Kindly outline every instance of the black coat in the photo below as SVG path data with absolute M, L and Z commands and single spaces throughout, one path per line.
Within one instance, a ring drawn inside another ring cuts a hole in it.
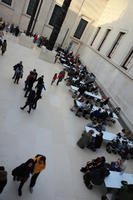
M 19 181 L 20 180 L 25 179 L 29 177 L 30 175 L 31 172 L 32 174 L 34 167 L 34 160 L 33 159 L 29 159 L 28 161 L 15 168 L 12 172 L 12 176 L 17 177 Z M 31 164 L 31 166 L 28 165 Z
M 86 181 L 89 182 L 91 181 L 94 185 L 102 185 L 104 182 L 105 176 L 106 178 L 109 174 L 109 169 L 108 171 L 105 167 L 101 167 L 101 168 L 94 170 L 90 172 L 87 172 L 84 176 Z
M 35 95 L 35 91 L 33 90 L 31 90 L 28 97 L 27 98 L 27 103 L 29 103 L 29 104 L 34 102 Z
M 95 142 L 95 148 L 100 148 L 102 144 L 103 140 L 103 137 L 99 135 L 96 135 Z

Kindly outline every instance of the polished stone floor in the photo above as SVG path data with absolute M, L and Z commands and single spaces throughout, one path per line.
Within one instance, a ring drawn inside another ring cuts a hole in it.
M 0 54 L 0 165 L 4 165 L 8 173 L 8 183 L 3 193 L 0 197 L 0 200 L 15 200 L 19 199 L 32 200 L 81 200 L 98 200 L 104 192 L 104 187 L 96 187 L 90 192 L 83 184 L 82 174 L 80 172 L 80 167 L 84 165 L 89 160 L 98 156 L 106 156 L 107 160 L 109 161 L 117 159 L 117 156 L 106 153 L 104 145 L 101 149 L 96 152 L 91 151 L 86 149 L 82 150 L 77 147 L 76 143 L 88 121 L 77 117 L 70 110 L 70 108 L 73 104 L 73 100 L 68 88 L 63 81 L 59 86 L 51 86 L 50 84 L 52 77 L 55 72 L 59 72 L 62 67 L 60 64 L 50 64 L 39 59 L 38 58 L 40 50 L 36 48 L 32 50 L 19 45 L 16 40 L 11 36 L 6 36 L 8 39 L 8 50 L 3 57 Z M 22 198 L 17 196 L 17 191 L 18 183 L 14 183 L 12 180 L 11 173 L 12 169 L 38 153 L 46 155 L 47 159 L 47 169 L 41 173 L 39 177 L 35 188 L 33 194 L 29 194 L 28 187 L 29 181 L 24 185 Z M 29 72 L 35 67 L 40 75 L 44 74 L 46 88 L 46 92 L 43 92 L 43 99 L 39 102 L 37 110 L 32 111 L 30 115 L 25 111 L 20 111 L 20 106 L 24 105 L 25 101 L 23 88 L 24 86 L 24 81 Z M 12 80 L 13 70 L 13 65 L 22 60 L 23 61 L 24 67 L 24 76 L 19 85 L 15 85 Z M 118 123 L 112 128 L 107 129 L 116 133 L 121 130 L 121 124 Z M 128 161 L 127 172 L 133 172 L 132 161 Z

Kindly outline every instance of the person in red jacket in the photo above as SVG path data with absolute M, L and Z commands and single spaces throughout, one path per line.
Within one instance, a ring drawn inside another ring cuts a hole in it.
M 36 34 L 35 33 L 33 42 L 36 43 L 37 39 L 38 39 L 38 35 Z
M 64 70 L 60 72 L 58 76 L 58 80 L 56 85 L 58 86 L 59 82 L 60 82 L 64 79 L 65 75 L 65 70 Z
M 57 77 L 57 73 L 55 73 L 52 79 L 51 85 L 56 81 Z

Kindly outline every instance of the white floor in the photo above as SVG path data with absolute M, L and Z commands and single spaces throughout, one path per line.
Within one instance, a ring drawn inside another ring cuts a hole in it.
M 55 72 L 59 72 L 62 67 L 58 64 L 50 64 L 38 59 L 39 51 L 38 49 L 31 50 L 17 44 L 16 39 L 9 37 L 8 40 L 8 50 L 3 57 L 0 54 L 0 134 L 0 165 L 4 165 L 8 173 L 8 183 L 4 191 L 0 197 L 0 200 L 15 200 L 19 199 L 32 200 L 82 200 L 99 200 L 104 189 L 100 187 L 95 187 L 91 192 L 84 186 L 81 172 L 80 171 L 80 167 L 84 165 L 87 161 L 98 156 L 106 156 L 107 160 L 110 161 L 118 158 L 116 156 L 106 153 L 104 146 L 99 151 L 95 152 L 86 149 L 82 150 L 77 147 L 76 143 L 88 121 L 77 117 L 70 110 L 70 108 L 73 104 L 73 100 L 68 90 L 69 88 L 65 86 L 65 83 L 61 83 L 58 87 L 50 85 L 52 77 Z M 12 169 L 38 153 L 46 155 L 47 159 L 47 169 L 41 173 L 39 177 L 33 194 L 29 194 L 28 187 L 29 181 L 24 185 L 22 197 L 18 197 L 17 194 L 18 183 L 14 183 L 12 180 L 11 173 Z M 45 78 L 45 83 L 47 90 L 43 95 L 43 99 L 38 104 L 38 108 L 34 112 L 32 111 L 30 115 L 26 111 L 21 111 L 19 107 L 24 105 L 25 101 L 23 89 L 24 85 L 24 81 L 29 72 L 32 68 L 36 68 L 39 74 L 44 74 Z M 14 85 L 14 84 L 11 78 L 13 74 L 13 70 L 12 66 L 20 61 L 22 59 L 24 66 L 24 78 L 21 80 L 19 85 Z M 133 168 L 132 161 L 128 161 L 128 166 L 127 171 L 132 172 Z M 117 123 L 113 129 L 116 133 L 121 130 L 121 126 Z

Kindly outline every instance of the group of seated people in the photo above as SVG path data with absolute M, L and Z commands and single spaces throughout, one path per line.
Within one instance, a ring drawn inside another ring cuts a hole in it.
M 102 185 L 104 182 L 105 176 L 106 178 L 109 174 L 109 168 L 107 164 L 106 166 L 106 162 L 105 157 L 99 157 L 91 161 L 87 162 L 86 166 L 81 168 L 80 171 L 84 173 L 83 178 L 85 184 L 88 189 L 92 189 L 93 185 Z
M 123 156 L 127 157 L 127 159 L 133 159 L 133 140 L 129 137 L 128 139 L 127 135 L 127 131 L 124 129 L 123 128 L 122 133 L 118 133 L 116 138 L 110 142 L 108 144 L 107 142 L 106 149 L 108 153 L 120 154 L 118 155 Z M 126 131 L 126 133 L 125 134 L 121 134 L 124 133 L 124 132 Z
M 85 130 L 83 133 L 84 134 L 82 134 L 80 139 L 78 140 L 77 145 L 82 149 L 86 148 L 85 147 L 90 149 L 94 151 L 96 151 L 96 149 L 100 148 L 102 144 L 103 140 L 103 133 L 101 132 L 95 136 L 93 136 L 94 132 L 93 130 L 89 130 L 87 134 Z
M 102 185 L 104 182 L 105 177 L 107 177 L 110 173 L 110 171 L 124 172 L 126 168 L 127 164 L 126 159 L 124 158 L 119 158 L 115 161 L 113 161 L 110 163 L 107 162 L 105 158 L 105 157 L 101 156 L 103 157 L 97 157 L 97 158 L 92 160 L 92 161 L 87 162 L 85 166 L 80 169 L 81 172 L 84 173 L 83 177 L 85 185 L 86 185 L 88 189 L 92 189 L 93 185 Z
M 60 56 L 60 60 L 63 64 L 65 62 L 69 67 L 70 68 L 66 69 L 68 72 L 68 76 L 65 80 L 67 81 L 67 85 L 71 85 L 77 87 L 79 91 L 75 91 L 73 96 L 74 98 L 74 105 L 71 111 L 76 110 L 75 114 L 77 115 L 75 116 L 80 116 L 80 114 L 84 117 L 88 119 L 88 115 L 89 115 L 91 120 L 96 120 L 106 122 L 106 119 L 109 125 L 115 124 L 115 120 L 113 118 L 113 112 L 115 112 L 119 114 L 120 110 L 120 108 L 114 110 L 110 110 L 108 105 L 111 98 L 107 98 L 103 96 L 103 99 L 99 100 L 85 94 L 86 91 L 98 95 L 100 89 L 98 87 L 95 81 L 96 78 L 94 74 L 88 72 L 86 66 L 83 66 L 78 56 L 76 57 L 73 56 L 73 52 L 68 53 L 68 52 L 63 51 L 63 58 L 62 60 L 62 56 Z M 82 106 L 78 107 L 76 103 L 76 100 L 82 102 Z M 97 106 L 97 104 L 99 109 L 93 111 L 93 106 Z
M 87 119 L 91 119 L 92 121 L 96 121 L 100 123 L 101 123 L 101 122 L 106 124 L 106 122 L 110 121 L 114 123 L 115 120 L 113 118 L 113 112 L 109 109 L 102 107 L 97 107 L 94 101 L 91 100 L 93 99 L 86 98 L 82 95 L 77 95 L 75 99 L 74 100 L 74 106 L 69 110 L 74 111 L 75 111 L 75 115 L 79 117 L 82 116 Z M 80 106 L 78 106 L 77 101 L 80 102 Z M 103 102 L 104 104 L 104 101 Z

